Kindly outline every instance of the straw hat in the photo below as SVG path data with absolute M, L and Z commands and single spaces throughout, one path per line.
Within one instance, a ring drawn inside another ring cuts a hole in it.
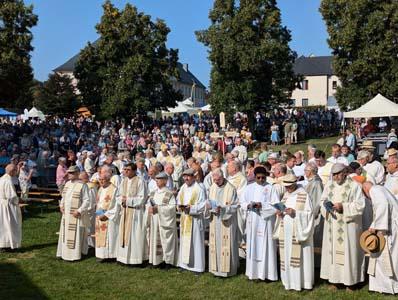
M 365 140 L 360 147 L 362 149 L 373 149 L 377 148 L 373 145 L 373 141 L 369 140 Z
M 286 174 L 288 175 L 283 176 L 280 178 L 279 178 L 281 186 L 290 186 L 296 183 L 297 181 L 297 177 L 295 175 L 291 174 Z
M 367 253 L 376 253 L 380 252 L 384 249 L 386 241 L 383 235 L 380 231 L 376 234 L 369 232 L 371 231 L 366 230 L 361 234 L 360 239 L 360 245 L 363 250 Z

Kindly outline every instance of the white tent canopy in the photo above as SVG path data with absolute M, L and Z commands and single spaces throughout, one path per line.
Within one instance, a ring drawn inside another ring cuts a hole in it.
M 45 118 L 44 114 L 40 111 L 38 110 L 34 107 L 28 112 L 27 116 L 30 118 L 39 118 L 40 120 L 44 120 Z
M 349 112 L 344 112 L 344 118 L 364 118 L 381 117 L 398 116 L 398 104 L 397 104 L 386 98 L 380 94 L 376 96 L 368 102 L 357 109 Z
M 211 106 L 212 105 L 208 104 L 202 107 L 201 108 L 202 111 L 205 112 L 211 111 Z
M 170 115 L 174 114 L 183 113 L 193 114 L 197 112 L 197 109 L 191 107 L 187 105 L 182 102 L 177 102 L 177 106 L 173 108 L 169 107 L 168 106 L 167 111 L 162 111 L 162 115 Z
M 194 102 L 192 101 L 190 97 L 181 102 L 184 103 L 182 104 L 192 107 L 194 106 Z

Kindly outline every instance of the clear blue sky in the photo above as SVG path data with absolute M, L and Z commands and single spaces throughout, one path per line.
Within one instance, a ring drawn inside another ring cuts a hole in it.
M 87 41 L 94 41 L 98 37 L 94 27 L 99 21 L 102 14 L 102 0 L 25 0 L 25 4 L 34 4 L 34 11 L 39 17 L 38 25 L 33 29 L 34 38 L 33 42 L 34 50 L 32 54 L 32 61 L 35 77 L 40 80 L 46 80 L 51 71 L 77 53 L 86 45 Z M 168 40 L 168 46 L 179 49 L 180 62 L 189 64 L 189 69 L 208 87 L 209 81 L 210 65 L 207 59 L 207 49 L 196 40 L 194 32 L 197 30 L 207 28 L 209 24 L 208 13 L 214 2 L 210 0 L 138 0 L 134 1 L 114 0 L 113 3 L 121 9 L 128 1 L 136 6 L 139 11 L 143 11 L 155 18 L 164 19 L 171 30 Z M 291 48 L 300 55 L 330 55 L 330 50 L 326 42 L 327 36 L 325 25 L 318 10 L 321 0 L 278 0 L 278 4 L 282 14 L 282 23 L 291 30 L 292 36 Z

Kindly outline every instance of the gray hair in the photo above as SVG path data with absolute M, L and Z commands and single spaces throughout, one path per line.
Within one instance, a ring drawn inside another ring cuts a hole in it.
M 101 174 L 105 174 L 103 175 L 108 179 L 110 179 L 112 176 L 112 168 L 108 165 L 103 165 L 101 168 Z
M 222 168 L 217 168 L 213 170 L 212 171 L 212 175 L 214 176 L 216 176 L 214 175 L 219 176 L 224 178 L 224 174 L 222 170 L 220 169 Z
M 317 174 L 318 172 L 318 168 L 316 164 L 312 162 L 311 162 L 307 164 L 306 167 L 307 168 L 311 171 L 312 174 Z

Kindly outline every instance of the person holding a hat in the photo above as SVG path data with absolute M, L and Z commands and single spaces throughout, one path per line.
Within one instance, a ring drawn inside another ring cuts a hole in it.
M 155 176 L 157 186 L 156 190 L 152 191 L 149 195 L 147 203 L 149 238 L 149 263 L 155 266 L 165 262 L 167 270 L 171 265 L 176 266 L 178 257 L 178 241 L 176 221 L 176 201 L 172 192 L 166 186 L 168 177 L 166 173 L 162 172 Z
M 246 234 L 246 275 L 251 281 L 256 279 L 265 280 L 265 279 L 274 281 L 278 280 L 276 243 L 272 236 L 273 229 L 275 221 L 275 210 L 271 205 L 270 193 L 271 191 L 271 185 L 266 182 L 266 178 L 268 174 L 267 170 L 263 166 L 259 166 L 254 169 L 255 182 L 245 187 L 240 200 L 241 208 L 247 213 L 246 226 L 245 230 Z
M 212 171 L 213 183 L 209 190 L 208 208 L 210 208 L 209 252 L 209 271 L 216 276 L 225 277 L 236 275 L 239 264 L 239 250 L 238 229 L 237 212 L 239 205 L 235 187 L 225 179 L 224 174 L 220 168 Z
M 290 290 L 312 289 L 314 280 L 313 233 L 314 223 L 313 206 L 310 198 L 307 193 L 301 186 L 297 185 L 297 177 L 292 174 L 288 174 L 280 178 L 280 182 L 286 189 L 281 202 L 275 205 L 277 217 L 273 237 L 279 240 L 281 279 L 285 289 Z
M 22 218 L 21 211 L 18 205 L 19 203 L 19 199 L 11 179 L 12 177 L 17 175 L 17 167 L 13 164 L 8 164 L 5 168 L 5 174 L 0 179 L 0 191 L 1 195 L 0 204 L 0 252 L 4 252 L 8 249 L 15 249 L 21 247 L 22 235 Z
M 332 179 L 326 184 L 321 197 L 321 213 L 325 220 L 324 225 L 320 277 L 328 281 L 332 284 L 332 288 L 336 288 L 335 284 L 344 284 L 349 289 L 356 284 L 364 281 L 364 258 L 363 253 L 359 247 L 359 236 L 362 230 L 362 219 L 365 206 L 365 198 L 360 185 L 347 176 L 346 166 L 337 162 L 331 169 Z
M 145 237 L 146 233 L 145 226 L 145 205 L 147 198 L 147 185 L 143 178 L 137 175 L 137 164 L 131 163 L 124 166 L 124 176 L 120 184 L 117 195 L 117 211 L 120 211 L 120 218 L 118 234 L 117 251 L 117 261 L 130 265 L 141 265 L 145 259 L 146 241 Z M 145 167 L 144 162 L 141 163 Z
M 205 257 L 204 222 L 204 214 L 206 202 L 206 197 L 205 192 L 196 181 L 194 169 L 187 169 L 182 173 L 184 182 L 176 198 L 178 209 L 181 213 L 180 226 L 180 241 L 178 266 L 183 269 L 198 273 L 204 272 L 205 268 Z
M 373 213 L 373 221 L 370 226 L 370 228 L 361 235 L 360 243 L 362 248 L 370 255 L 368 268 L 369 280 L 369 290 L 383 293 L 398 294 L 398 281 L 397 277 L 398 271 L 398 224 L 396 220 L 398 220 L 398 206 L 396 198 L 383 186 L 375 185 L 369 182 L 365 182 L 362 187 L 365 193 L 372 203 Z
M 91 206 L 89 194 L 87 185 L 79 180 L 79 175 L 80 169 L 76 166 L 71 166 L 67 171 L 69 180 L 64 187 L 60 204 L 60 209 L 62 216 L 59 234 L 58 246 L 56 256 L 68 261 L 72 261 L 81 260 L 82 254 L 86 255 L 88 251 L 88 241 L 87 237 L 89 233 L 90 223 L 89 214 Z
M 387 172 L 388 172 L 384 186 L 398 199 L 398 159 L 397 155 L 393 156 L 390 156 L 387 161 L 386 166 Z

